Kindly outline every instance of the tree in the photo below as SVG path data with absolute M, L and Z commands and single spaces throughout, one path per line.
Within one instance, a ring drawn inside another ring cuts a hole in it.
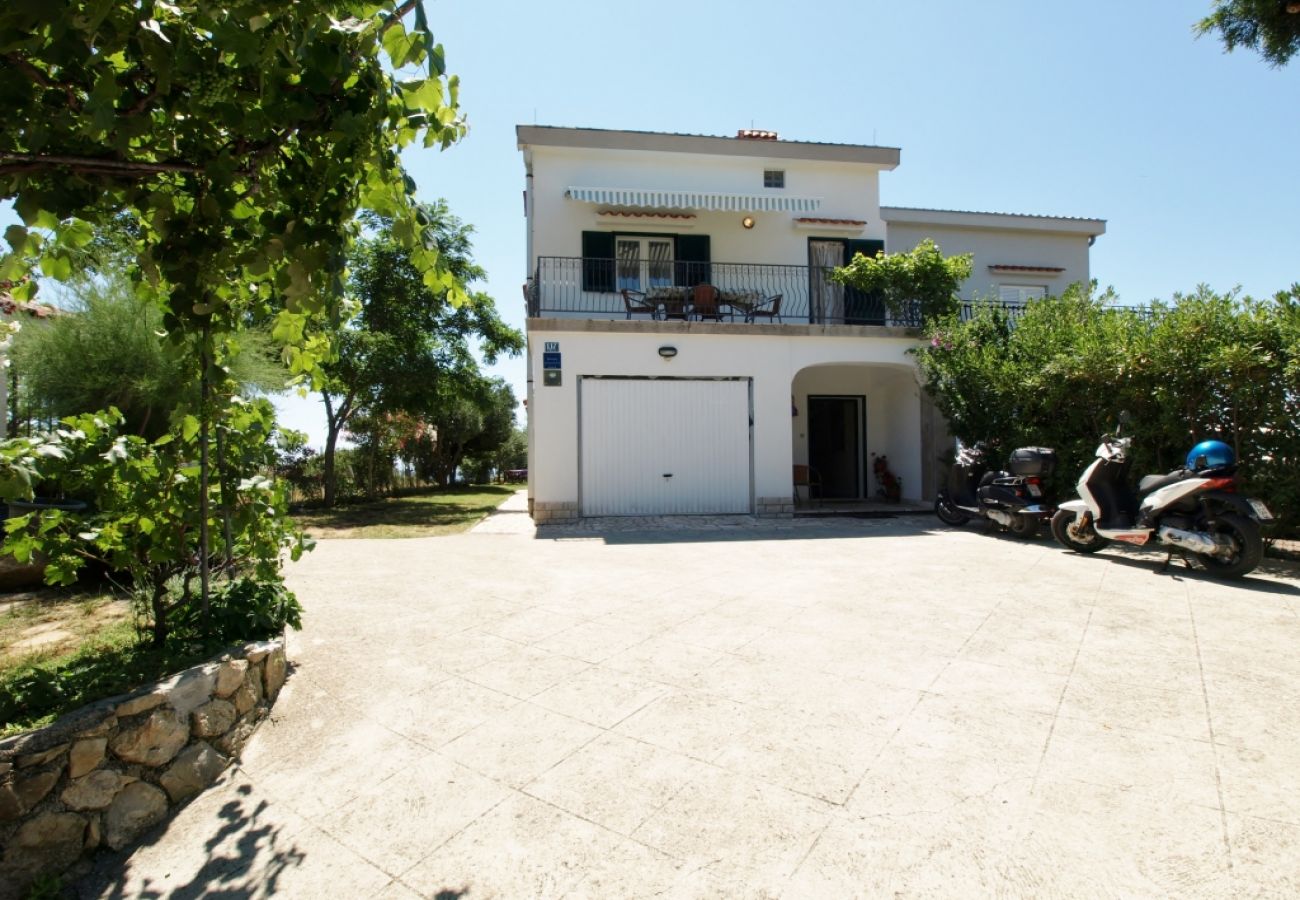
M 1300 3 L 1295 0 L 1216 0 L 1213 12 L 1195 25 L 1197 36 L 1217 33 L 1228 52 L 1243 46 L 1256 51 L 1273 67 L 1283 67 L 1300 49 Z
M 454 395 L 442 382 L 459 376 L 471 384 L 477 376 L 477 364 L 471 351 L 471 339 L 477 338 L 480 351 L 489 363 L 503 353 L 517 354 L 523 347 L 523 336 L 501 320 L 491 297 L 481 292 L 464 293 L 465 301 L 455 306 L 449 293 L 429 289 L 406 249 L 392 236 L 392 221 L 370 216 L 371 235 L 358 242 L 351 257 L 349 294 L 354 303 L 355 317 L 332 335 L 336 348 L 335 359 L 324 367 L 327 378 L 321 387 L 328 421 L 324 454 L 325 504 L 331 506 L 336 500 L 335 454 L 338 437 L 359 413 L 371 416 L 404 412 L 422 420 Z M 485 275 L 472 259 L 471 228 L 450 213 L 444 202 L 420 208 L 449 273 L 465 288 Z
M 394 218 L 393 235 L 405 244 L 426 283 L 462 300 L 455 279 L 437 265 L 437 249 L 427 241 L 398 152 L 417 138 L 445 146 L 462 136 L 455 77 L 446 79 L 442 48 L 434 43 L 420 0 L 307 0 L 271 7 L 261 0 L 141 0 L 137 2 L 16 0 L 0 7 L 0 103 L 9 126 L 0 131 L 0 199 L 12 199 L 22 222 L 4 233 L 14 252 L 0 266 L 0 280 L 19 281 L 35 257 L 44 273 L 60 280 L 71 274 L 73 254 L 93 238 L 95 228 L 126 216 L 134 225 L 140 292 L 160 304 L 167 336 L 197 359 L 200 485 L 198 497 L 204 612 L 207 608 L 209 434 L 224 336 L 269 319 L 292 373 L 311 376 L 330 349 L 324 336 L 309 337 L 309 322 L 336 309 L 344 256 L 358 209 L 366 207 Z M 30 296 L 34 281 L 14 289 L 20 300 Z M 414 76 L 408 68 L 424 64 L 428 75 Z M 401 20 L 414 9 L 412 31 Z
M 156 337 L 163 326 L 163 315 L 158 306 L 137 296 L 122 272 L 77 281 L 64 305 L 67 314 L 31 322 L 15 339 L 11 357 L 19 379 L 21 403 L 27 415 L 48 420 L 114 407 L 121 411 L 126 431 L 154 440 L 168 430 L 173 412 L 197 407 L 199 381 L 192 361 Z M 225 361 L 239 392 L 245 396 L 282 391 L 288 377 L 266 332 L 250 330 L 239 335 L 239 351 Z
M 921 323 L 956 311 L 961 284 L 971 275 L 972 253 L 944 258 L 938 245 L 926 238 L 911 251 L 889 254 L 879 251 L 874 258 L 858 253 L 845 267 L 835 270 L 832 276 L 835 280 L 865 293 L 879 297 L 892 317 L 908 320 L 915 318 L 918 308 Z

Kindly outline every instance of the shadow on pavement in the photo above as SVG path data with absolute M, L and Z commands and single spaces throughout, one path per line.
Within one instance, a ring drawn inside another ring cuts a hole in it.
M 1220 585 L 1230 589 L 1279 595 L 1300 596 L 1300 586 L 1292 582 L 1300 580 L 1300 563 L 1265 558 L 1251 575 L 1236 580 L 1219 578 L 1200 568 L 1190 567 L 1177 554 L 1165 565 L 1167 554 L 1164 550 L 1146 550 L 1121 544 L 1112 544 L 1096 555 L 1097 559 L 1119 565 L 1148 570 L 1154 575 L 1180 580 L 1187 579 Z M 1256 576 L 1270 576 L 1266 580 Z M 1282 581 L 1270 579 L 1287 579 Z
M 101 858 L 93 871 L 77 886 L 77 896 L 123 900 L 130 898 L 185 900 L 192 898 L 214 898 L 220 900 L 274 895 L 284 871 L 303 864 L 307 855 L 281 836 L 282 826 L 258 822 L 268 804 L 263 800 L 251 809 L 246 806 L 252 787 L 243 785 L 237 789 L 239 799 L 228 801 L 218 811 L 213 833 L 204 843 L 209 859 L 186 883 L 156 883 L 153 878 L 131 879 L 130 874 L 134 861 L 131 855 L 158 843 L 175 823 L 173 819 L 131 850 Z

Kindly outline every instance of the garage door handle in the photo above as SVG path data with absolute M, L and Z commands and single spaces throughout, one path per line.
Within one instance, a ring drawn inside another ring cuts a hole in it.
M 669 478 L 673 477 L 673 473 L 663 473 L 663 477 L 665 478 Z

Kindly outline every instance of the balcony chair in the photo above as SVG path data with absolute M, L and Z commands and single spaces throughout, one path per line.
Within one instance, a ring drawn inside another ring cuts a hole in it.
M 753 323 L 757 318 L 765 318 L 772 322 L 777 322 L 781 321 L 780 310 L 783 294 L 776 294 L 750 310 L 746 317 L 746 321 Z
M 815 497 L 816 504 L 820 506 L 822 490 L 822 481 L 817 470 L 808 465 L 797 464 L 793 466 L 793 484 L 795 506 L 799 504 L 799 490 L 802 486 L 807 491 L 808 503 L 812 506 Z
M 721 322 L 724 316 L 719 307 L 719 292 L 717 288 L 709 284 L 702 284 L 695 285 L 692 292 L 692 313 L 700 320 L 711 319 Z
M 623 289 L 621 292 L 628 320 L 632 319 L 633 314 L 649 314 L 652 319 L 658 319 L 658 305 L 648 299 L 645 292 L 627 289 Z

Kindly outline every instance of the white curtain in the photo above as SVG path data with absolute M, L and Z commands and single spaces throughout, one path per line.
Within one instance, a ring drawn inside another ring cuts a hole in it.
M 828 324 L 842 324 L 844 320 L 844 286 L 829 279 L 830 269 L 844 265 L 844 245 L 838 242 L 826 241 L 810 241 L 811 262 L 814 269 L 811 275 L 811 311 L 813 321 Z
M 673 283 L 672 254 L 673 244 L 668 241 L 651 240 L 648 247 L 649 261 L 648 281 L 651 286 L 659 287 L 669 285 Z
M 616 245 L 617 269 L 617 289 L 622 290 L 626 289 L 637 290 L 641 289 L 639 254 L 640 242 L 633 240 L 618 240 Z

